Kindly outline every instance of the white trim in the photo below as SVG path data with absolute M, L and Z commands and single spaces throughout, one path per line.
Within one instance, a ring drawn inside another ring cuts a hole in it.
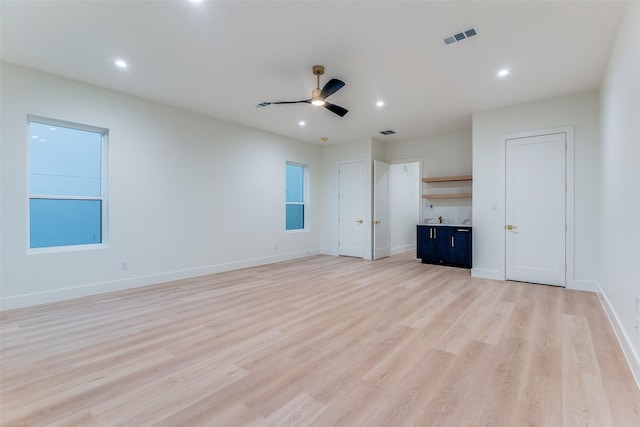
M 640 355 L 635 350 L 628 335 L 622 325 L 618 316 L 606 296 L 599 283 L 596 283 L 597 289 L 597 294 L 604 310 L 610 322 L 622 349 L 624 355 L 636 382 L 637 386 L 640 388 Z
M 574 156 L 575 148 L 574 125 L 568 125 L 559 127 L 528 131 L 523 131 L 499 136 L 499 140 L 500 190 L 502 197 L 502 204 L 498 213 L 502 218 L 506 218 L 506 145 L 508 140 L 547 135 L 564 133 L 567 147 L 565 164 L 566 168 L 565 173 L 567 188 L 565 196 L 565 213 L 567 228 L 565 238 L 565 260 L 567 267 L 565 278 L 565 287 L 573 289 L 573 285 L 579 282 L 575 278 L 575 253 L 574 218 L 575 186 L 574 179 L 575 175 Z M 502 226 L 502 240 L 504 244 L 500 245 L 502 263 L 500 280 L 506 280 L 506 229 Z
M 491 279 L 493 280 L 506 281 L 505 276 L 503 271 L 489 269 L 471 268 L 471 276 L 477 278 Z
M 339 256 L 338 250 L 336 249 L 324 248 L 322 248 L 319 250 L 319 254 L 324 255 L 335 256 Z
M 567 279 L 566 288 L 567 289 L 582 291 L 593 292 L 597 292 L 598 287 L 598 283 L 594 281 L 582 280 L 581 279 L 571 280 Z
M 105 243 L 101 243 L 99 244 L 71 245 L 63 246 L 58 246 L 35 248 L 27 248 L 27 254 L 29 255 L 46 254 L 68 252 L 87 251 L 106 249 L 110 247 Z
M 410 245 L 406 245 L 399 247 L 390 249 L 390 255 L 394 255 L 410 251 L 416 251 L 416 244 L 408 244 Z
M 116 291 L 169 282 L 244 268 L 257 266 L 296 259 L 319 254 L 323 252 L 318 249 L 295 252 L 273 256 L 250 259 L 189 269 L 180 270 L 126 279 L 97 283 L 71 288 L 66 288 L 2 298 L 0 300 L 0 310 L 5 310 L 37 305 L 66 300 Z
M 305 233 L 306 233 L 310 231 L 308 228 L 304 228 L 302 229 L 297 229 L 285 230 L 285 234 Z

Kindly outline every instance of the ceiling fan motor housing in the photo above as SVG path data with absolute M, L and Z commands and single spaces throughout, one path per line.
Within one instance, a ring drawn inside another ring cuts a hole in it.
M 317 76 L 317 88 L 312 90 L 311 97 L 311 104 L 317 106 L 322 106 L 325 102 L 324 97 L 321 96 L 320 82 L 319 77 L 324 74 L 324 66 L 320 65 L 313 65 L 313 74 Z

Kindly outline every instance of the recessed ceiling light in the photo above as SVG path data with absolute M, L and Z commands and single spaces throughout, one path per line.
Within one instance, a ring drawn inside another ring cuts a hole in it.
M 123 60 L 120 59 L 115 61 L 115 65 L 121 68 L 127 68 L 128 64 Z
M 507 68 L 500 70 L 497 75 L 500 77 L 504 77 L 508 75 L 509 75 L 510 72 L 509 69 L 505 69 Z
M 379 107 L 383 107 L 385 104 L 385 102 L 381 100 L 380 100 L 376 102 L 376 106 Z
M 304 121 L 299 121 L 298 125 L 302 127 L 306 125 L 306 122 Z

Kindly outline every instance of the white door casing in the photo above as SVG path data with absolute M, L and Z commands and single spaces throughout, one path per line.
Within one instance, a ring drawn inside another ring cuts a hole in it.
M 505 275 L 507 279 L 536 283 L 565 286 L 566 282 L 566 230 L 567 224 L 566 191 L 567 187 L 566 170 L 566 133 L 555 133 L 510 139 L 506 139 L 505 170 L 505 213 L 506 219 L 505 262 Z
M 339 247 L 338 251 L 339 255 L 363 258 L 364 254 L 364 227 L 369 225 L 365 224 L 364 207 L 365 181 L 364 173 L 365 166 L 363 161 L 355 161 L 357 162 L 342 163 L 338 165 L 338 200 L 339 212 L 338 216 L 339 226 Z
M 390 255 L 390 241 L 391 233 L 389 215 L 389 175 L 390 165 L 380 161 L 374 160 L 373 165 L 373 172 L 374 176 L 373 185 L 373 222 L 372 226 L 373 244 L 373 260 L 380 259 Z

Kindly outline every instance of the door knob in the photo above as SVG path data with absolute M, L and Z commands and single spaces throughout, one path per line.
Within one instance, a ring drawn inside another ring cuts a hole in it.
M 363 220 L 357 220 L 355 221 L 359 224 L 362 224 L 363 222 Z
M 519 228 L 516 226 L 514 226 L 510 224 L 506 226 L 507 230 L 511 230 Z
M 373 222 L 374 225 L 378 225 L 377 224 L 381 223 L 381 221 L 375 220 Z

